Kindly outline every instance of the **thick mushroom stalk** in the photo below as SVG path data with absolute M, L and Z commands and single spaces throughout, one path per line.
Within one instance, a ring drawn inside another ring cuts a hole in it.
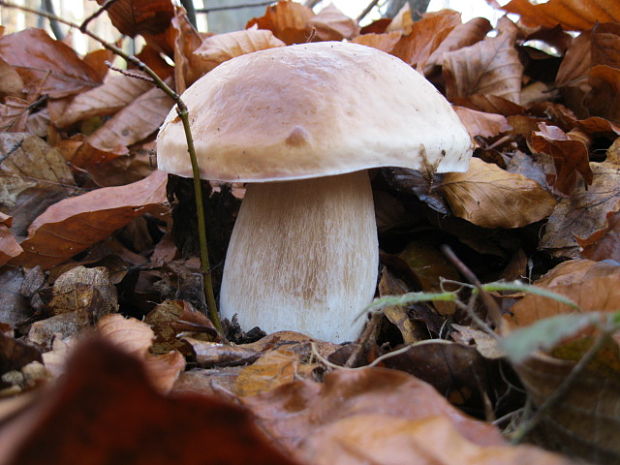
M 363 171 L 343 175 L 282 182 L 249 184 L 232 235 L 227 254 L 220 299 L 222 315 L 230 319 L 236 313 L 242 328 L 247 329 L 257 326 L 269 333 L 280 330 L 295 330 L 313 337 L 334 342 L 353 340 L 358 336 L 366 319 L 356 317 L 373 298 L 378 272 L 378 243 L 371 188 L 367 172 Z

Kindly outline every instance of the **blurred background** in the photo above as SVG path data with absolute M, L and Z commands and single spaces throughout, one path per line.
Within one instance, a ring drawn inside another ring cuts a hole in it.
M 260 0 L 177 0 L 178 4 L 183 4 L 189 11 L 193 6 L 195 23 L 198 31 L 220 33 L 243 29 L 249 19 L 263 15 L 267 6 L 275 2 Z M 51 24 L 45 19 L 13 9 L 0 7 L 0 20 L 6 34 L 30 27 L 46 28 L 51 34 L 62 37 L 79 53 L 83 54 L 100 47 L 93 41 L 81 34 L 70 31 L 64 25 Z M 302 2 L 317 12 L 331 3 L 351 18 L 362 18 L 359 24 L 364 25 L 382 17 L 392 17 L 408 2 L 406 0 L 306 0 Z M 31 8 L 52 11 L 59 16 L 73 22 L 80 23 L 100 7 L 95 0 L 13 0 L 13 2 Z M 416 0 L 416 4 L 427 7 L 427 11 L 436 11 L 447 7 L 461 12 L 464 22 L 476 16 L 487 17 L 493 24 L 501 16 L 501 12 L 495 10 L 484 0 Z M 89 26 L 92 31 L 110 41 L 119 39 L 118 31 L 112 26 L 106 15 L 102 15 Z

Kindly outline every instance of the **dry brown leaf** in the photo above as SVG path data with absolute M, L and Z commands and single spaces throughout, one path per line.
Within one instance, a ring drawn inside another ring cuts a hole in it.
M 542 4 L 533 4 L 527 0 L 512 0 L 501 8 L 509 12 L 519 14 L 526 25 L 531 27 L 542 26 L 551 28 L 559 24 L 565 29 L 574 30 L 588 30 L 597 23 L 620 22 L 620 7 L 615 0 L 590 0 L 586 2 L 582 0 L 550 0 Z
M 502 133 L 510 131 L 511 127 L 508 122 L 505 116 L 499 114 L 483 112 L 459 106 L 454 106 L 454 109 L 470 135 L 473 138 L 477 136 L 488 137 L 494 137 Z
M 193 52 L 200 46 L 202 39 L 189 20 L 184 9 L 177 6 L 167 35 L 171 37 L 173 49 L 175 85 L 177 93 L 181 94 L 190 85 L 204 73 L 194 62 L 194 57 Z
M 382 414 L 405 420 L 413 421 L 435 416 L 441 416 L 447 419 L 463 437 L 476 444 L 483 445 L 500 445 L 505 443 L 497 429 L 491 425 L 471 419 L 453 407 L 429 385 L 406 373 L 382 368 L 364 368 L 355 370 L 336 370 L 327 374 L 322 384 L 309 380 L 297 380 L 258 396 L 242 398 L 242 403 L 247 406 L 256 414 L 259 424 L 276 440 L 293 454 L 309 435 L 321 428 L 347 418 L 355 419 L 363 415 Z
M 443 55 L 443 74 L 446 81 L 446 89 L 447 95 L 450 100 L 460 97 L 467 97 L 474 94 L 485 94 L 503 97 L 515 103 L 519 103 L 519 99 L 523 69 L 515 46 L 516 32 L 503 32 L 492 38 L 487 38 L 473 45 Z
M 127 319 L 118 314 L 110 314 L 100 319 L 97 325 L 98 332 L 115 345 L 143 362 L 146 370 L 154 386 L 161 392 L 169 392 L 178 376 L 185 369 L 185 360 L 181 353 L 175 350 L 163 354 L 155 355 L 149 352 L 155 336 L 153 331 L 149 325 L 133 318 Z
M 537 183 L 519 174 L 510 173 L 492 164 L 473 157 L 469 170 L 465 173 L 447 173 L 444 177 L 441 188 L 453 212 L 457 216 L 480 226 L 488 228 L 517 228 L 543 219 L 550 215 L 556 203 L 553 197 Z
M 84 311 L 89 315 L 92 321 L 96 321 L 104 315 L 117 311 L 118 307 L 116 287 L 111 283 L 108 269 L 100 267 L 87 268 L 83 266 L 77 266 L 60 275 L 53 284 L 53 296 L 49 304 L 51 313 L 56 315 L 69 312 Z
M 98 150 L 118 155 L 128 154 L 127 146 L 143 140 L 158 129 L 173 105 L 173 100 L 158 88 L 152 88 L 141 95 L 130 104 L 117 113 L 96 131 L 85 139 L 85 143 Z M 84 163 L 79 155 L 72 161 L 79 166 L 87 166 L 94 162 L 87 159 L 89 163 Z
M 585 99 L 585 104 L 589 112 L 589 116 L 597 116 L 605 118 L 617 124 L 620 124 L 620 69 L 605 65 L 597 65 L 591 68 L 588 81 L 591 88 Z
M 592 260 L 615 260 L 620 262 L 620 211 L 615 212 L 609 212 L 607 216 L 607 225 L 602 229 L 595 232 L 589 237 L 582 239 L 578 237 L 576 239 L 582 249 L 581 256 Z
M 267 29 L 272 31 L 277 38 L 289 45 L 296 43 L 305 43 L 311 40 L 312 33 L 312 29 L 309 24 L 310 19 L 315 16 L 311 9 L 299 3 L 289 1 L 281 0 L 276 5 L 268 6 L 264 16 L 250 20 L 247 24 L 246 28 L 257 25 L 259 29 Z
M 560 201 L 551 215 L 545 228 L 545 232 L 539 243 L 539 247 L 545 249 L 556 249 L 557 253 L 575 256 L 578 252 L 578 244 L 575 237 L 589 237 L 597 231 L 605 228 L 608 213 L 620 210 L 620 140 L 618 140 L 608 149 L 606 162 L 589 164 L 593 174 L 593 181 L 586 191 L 585 186 L 579 186 L 571 193 L 570 197 Z
M 244 30 L 214 35 L 204 40 L 200 46 L 193 53 L 196 58 L 195 62 L 199 65 L 202 73 L 206 73 L 220 64 L 232 58 L 245 54 L 257 51 L 276 47 L 285 46 L 286 44 L 274 36 L 270 30 L 260 30 L 254 27 Z
M 112 23 L 122 34 L 134 37 L 138 34 L 146 33 L 155 34 L 162 32 L 167 28 L 174 14 L 174 6 L 171 0 L 119 0 L 110 5 L 107 9 L 108 14 Z M 96 0 L 99 5 L 103 4 L 105 0 Z
M 351 42 L 379 49 L 387 53 L 391 53 L 395 46 L 401 38 L 401 32 L 396 31 L 385 33 L 369 33 L 357 36 Z
M 89 52 L 83 57 L 84 62 L 94 70 L 100 82 L 104 81 L 105 78 L 110 70 L 109 64 L 114 62 L 115 56 L 113 52 L 107 49 L 97 49 Z
M 12 218 L 4 213 L 0 212 L 0 267 L 21 253 L 22 249 L 9 229 L 12 222 Z
M 416 420 L 409 420 L 378 413 L 345 418 L 320 429 L 314 433 L 300 445 L 299 455 L 309 463 L 320 465 L 363 465 L 371 463 L 375 465 L 409 465 L 413 463 L 421 465 L 441 464 L 450 465 L 518 465 L 526 463 L 535 463 L 539 465 L 569 465 L 573 463 L 567 459 L 531 446 L 480 445 L 465 438 L 447 418 L 440 416 L 432 416 Z
M 426 13 L 420 21 L 414 22 L 410 33 L 402 37 L 393 49 L 391 53 L 419 70 L 423 70 L 429 58 L 454 28 L 461 24 L 461 14 L 455 11 L 447 9 L 431 13 Z
M 91 89 L 100 83 L 99 77 L 93 69 L 80 59 L 75 51 L 61 41 L 54 40 L 44 31 L 40 29 L 29 29 L 0 37 L 0 57 L 15 68 L 22 78 L 29 93 L 34 94 L 46 94 L 52 98 L 61 98 Z
M 340 41 L 344 39 L 352 39 L 359 35 L 360 29 L 355 20 L 347 16 L 331 3 L 309 20 L 309 25 L 314 29 L 319 40 L 326 41 Z
M 18 73 L 13 66 L 9 65 L 6 61 L 0 59 L 0 94 L 4 95 L 21 96 L 24 85 L 23 81 Z
M 470 46 L 484 39 L 486 35 L 492 28 L 490 22 L 485 18 L 478 17 L 472 19 L 466 23 L 458 25 L 452 29 L 445 38 L 427 59 L 424 69 L 424 73 L 428 74 L 434 66 L 442 65 L 445 53 L 458 50 L 464 47 Z
M 66 127 L 78 121 L 95 116 L 105 116 L 110 115 L 126 107 L 153 86 L 146 78 L 145 74 L 137 72 L 134 74 L 146 79 L 137 79 L 111 70 L 102 85 L 91 90 L 82 93 L 76 96 L 67 107 L 59 119 L 53 122 L 59 127 Z
M 410 34 L 414 23 L 410 10 L 409 4 L 405 3 L 404 5 L 392 19 L 387 26 L 384 32 L 390 32 L 394 31 L 399 32 L 404 35 Z
M 51 206 L 30 225 L 28 238 L 21 244 L 25 252 L 11 262 L 25 266 L 40 266 L 47 268 L 63 262 L 79 252 L 106 238 L 116 230 L 126 225 L 133 219 L 146 213 L 161 213 L 163 207 L 167 202 L 166 192 L 167 174 L 157 171 L 145 179 L 125 186 L 104 188 L 58 202 Z
M 0 153 L 5 154 L 4 158 L 0 160 L 0 183 L 3 187 L 0 191 L 0 208 L 13 217 L 12 232 L 18 237 L 26 234 L 26 228 L 34 218 L 40 214 L 49 206 L 73 193 L 76 189 L 72 174 L 63 157 L 59 151 L 51 147 L 40 138 L 25 133 L 15 134 L 0 134 Z
M 593 176 L 589 163 L 589 153 L 588 148 L 583 141 L 573 139 L 559 128 L 555 126 L 549 126 L 544 123 L 538 123 L 538 131 L 533 132 L 528 139 L 528 144 L 533 152 L 549 154 L 553 159 L 556 172 L 556 178 L 552 184 L 557 190 L 565 194 L 570 194 L 575 185 L 576 177 L 576 173 L 580 174 L 587 184 L 592 184 Z

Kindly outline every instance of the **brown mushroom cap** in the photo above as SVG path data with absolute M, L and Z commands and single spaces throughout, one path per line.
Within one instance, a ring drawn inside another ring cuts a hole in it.
M 403 61 L 379 50 L 357 44 L 337 42 L 318 42 L 270 49 L 240 56 L 223 63 L 194 83 L 182 96 L 188 108 L 202 178 L 225 181 L 262 182 L 311 178 L 341 174 L 383 166 L 394 166 L 443 172 L 466 170 L 471 153 L 471 139 L 450 105 L 432 85 Z M 164 123 L 157 139 L 158 165 L 161 170 L 188 177 L 192 175 L 182 123 L 173 109 Z

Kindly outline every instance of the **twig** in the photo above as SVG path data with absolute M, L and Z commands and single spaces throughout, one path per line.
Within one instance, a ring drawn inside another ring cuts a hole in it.
M 0 0 L 0 6 L 16 9 L 45 17 L 51 20 L 53 19 L 71 28 L 80 30 L 86 35 L 99 43 L 105 48 L 124 59 L 151 77 L 155 84 L 159 88 L 176 103 L 177 112 L 183 124 L 192 166 L 194 190 L 196 204 L 200 251 L 201 267 L 205 295 L 210 317 L 218 331 L 223 332 L 214 295 L 209 262 L 206 235 L 206 222 L 201 181 L 193 139 L 190 127 L 187 107 L 179 95 L 169 86 L 149 67 L 134 55 L 129 55 L 119 48 L 86 29 L 81 30 L 79 25 L 49 13 Z
M 518 427 L 511 437 L 511 444 L 519 444 L 525 437 L 530 432 L 536 427 L 548 412 L 552 408 L 562 400 L 572 386 L 577 378 L 584 370 L 594 358 L 598 352 L 606 343 L 612 332 L 606 330 L 599 334 L 592 345 L 558 387 L 541 405 L 536 411 L 532 417 Z
M 370 2 L 364 9 L 356 19 L 356 23 L 360 23 L 370 12 L 374 7 L 378 4 L 379 0 L 371 0 Z
M 53 19 L 49 19 L 50 27 L 54 35 L 57 40 L 61 40 L 65 37 L 57 21 Z M 53 5 L 52 0 L 42 0 L 41 5 L 45 10 L 51 14 L 55 14 Z
M 106 60 L 104 63 L 108 68 L 112 70 L 120 73 L 126 76 L 134 79 L 141 80 L 148 82 L 152 84 L 156 84 L 155 83 L 150 77 L 146 77 L 144 76 L 112 65 L 112 63 Z
M 444 254 L 454 265 L 458 270 L 469 282 L 475 286 L 481 297 L 491 319 L 496 328 L 500 327 L 502 321 L 501 316 L 501 311 L 497 303 L 492 296 L 482 289 L 481 283 L 475 275 L 456 255 L 448 245 L 442 245 L 441 249 Z
M 213 7 L 204 8 L 200 8 L 195 10 L 196 13 L 207 13 L 216 11 L 231 10 L 247 8 L 262 6 L 266 6 L 270 5 L 277 0 L 272 0 L 270 1 L 266 1 L 254 3 L 247 3 L 234 5 Z
M 102 6 L 92 14 L 85 19 L 79 27 L 79 30 L 84 33 L 85 33 L 88 25 L 91 21 L 95 19 L 105 11 L 111 7 L 117 0 L 106 0 Z

